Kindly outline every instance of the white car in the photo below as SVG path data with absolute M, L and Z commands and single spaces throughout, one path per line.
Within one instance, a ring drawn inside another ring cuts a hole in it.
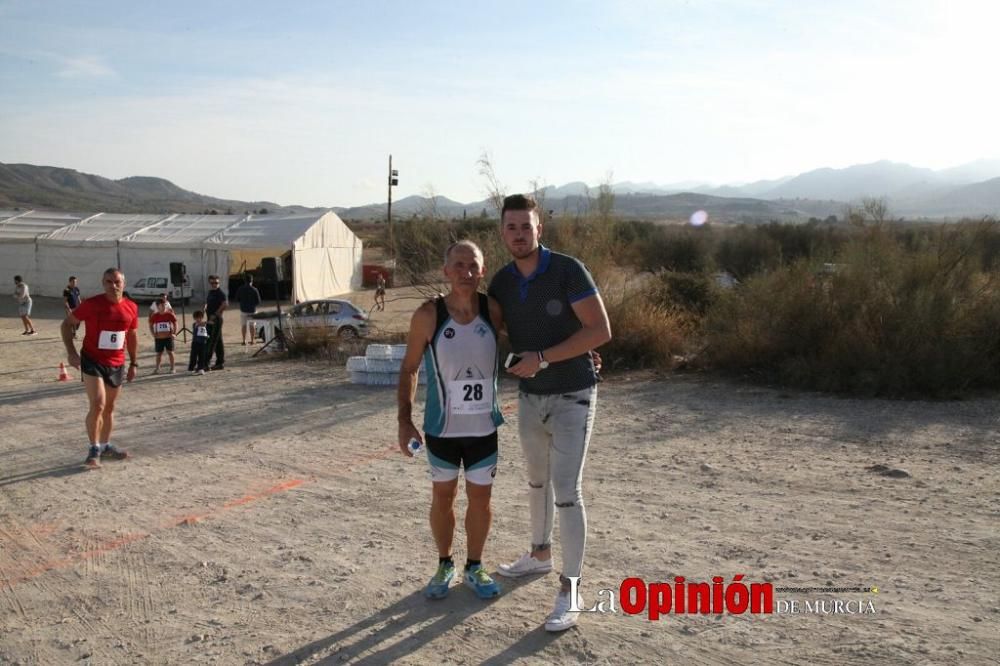
M 290 309 L 282 312 L 282 325 L 291 329 L 329 328 L 342 338 L 364 337 L 368 335 L 369 320 L 368 313 L 362 308 L 346 300 L 332 299 L 318 299 L 297 304 Z M 275 311 L 256 313 L 253 318 L 259 323 L 267 319 L 273 327 L 277 315 Z
M 159 275 L 141 277 L 127 288 L 129 297 L 134 301 L 153 301 L 160 297 L 162 293 L 167 293 L 171 302 L 181 302 L 181 288 L 171 286 L 169 276 Z M 187 303 L 190 299 L 192 293 L 190 287 L 185 286 L 183 303 Z

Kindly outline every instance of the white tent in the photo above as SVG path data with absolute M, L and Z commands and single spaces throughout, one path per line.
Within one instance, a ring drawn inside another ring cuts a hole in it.
M 79 222 L 85 216 L 71 213 L 19 211 L 0 211 L 0 262 L 5 274 L 3 278 L 8 285 L 15 275 L 21 275 L 30 288 L 32 294 L 43 295 L 37 286 L 41 273 L 38 268 L 37 249 L 37 239 L 59 229 Z M 64 284 L 69 274 L 64 274 L 62 280 Z M 61 295 L 62 286 L 58 293 L 53 295 Z
M 168 275 L 170 262 L 185 262 L 195 299 L 204 295 L 209 274 L 227 275 L 258 266 L 262 257 L 290 255 L 293 299 L 306 300 L 337 295 L 360 287 L 362 243 L 333 211 L 284 216 L 276 215 L 255 216 L 106 214 L 78 215 L 63 213 L 0 211 L 0 263 L 10 275 L 21 274 L 36 296 L 60 296 L 69 274 L 78 276 L 85 294 L 97 291 L 102 271 L 111 266 L 121 266 L 128 280 L 155 274 Z

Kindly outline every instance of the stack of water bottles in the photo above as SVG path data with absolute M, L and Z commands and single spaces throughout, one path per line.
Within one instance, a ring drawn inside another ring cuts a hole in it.
M 346 367 L 352 383 L 359 384 L 382 386 L 394 386 L 398 384 L 401 364 L 406 352 L 406 345 L 370 344 L 366 349 L 365 356 L 358 356 L 350 357 L 347 361 Z M 423 365 L 421 365 L 418 380 L 421 384 L 426 383 L 426 377 Z

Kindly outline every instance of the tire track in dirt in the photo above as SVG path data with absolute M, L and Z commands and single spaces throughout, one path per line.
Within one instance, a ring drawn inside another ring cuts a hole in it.
M 23 524 L 13 516 L 7 515 L 5 519 L 6 527 L 0 524 L 0 546 L 4 542 L 14 547 L 0 549 L 0 555 L 6 555 L 7 565 L 0 568 L 0 580 L 4 581 L 6 587 L 9 591 L 20 615 L 27 621 L 31 622 L 37 619 L 26 609 L 14 591 L 14 573 L 8 575 L 7 571 L 23 569 L 23 562 L 29 562 L 44 561 L 51 558 L 53 554 L 52 548 L 41 540 L 32 530 L 25 528 Z M 35 584 L 41 592 L 47 594 L 51 592 L 45 582 L 40 581 Z
M 8 574 L 5 566 L 2 560 L 0 560 L 0 578 L 4 579 L 3 590 L 3 597 L 14 613 L 23 619 L 28 620 L 28 615 L 13 585 L 9 582 L 11 578 Z

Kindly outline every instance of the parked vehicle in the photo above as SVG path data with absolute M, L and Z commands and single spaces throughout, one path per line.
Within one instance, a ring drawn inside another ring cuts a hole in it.
M 328 328 L 342 338 L 366 337 L 370 328 L 368 313 L 362 308 L 346 300 L 332 299 L 320 299 L 300 303 L 287 310 L 283 310 L 283 318 L 282 325 L 289 328 L 293 331 L 297 329 Z M 270 327 L 275 325 L 276 311 L 257 312 L 253 319 L 258 322 L 268 322 Z
M 127 288 L 129 296 L 133 301 L 152 301 L 160 297 L 162 293 L 167 293 L 171 302 L 181 302 L 181 288 L 172 286 L 168 275 L 152 275 L 140 278 Z M 183 303 L 189 302 L 192 294 L 190 287 L 185 284 Z

